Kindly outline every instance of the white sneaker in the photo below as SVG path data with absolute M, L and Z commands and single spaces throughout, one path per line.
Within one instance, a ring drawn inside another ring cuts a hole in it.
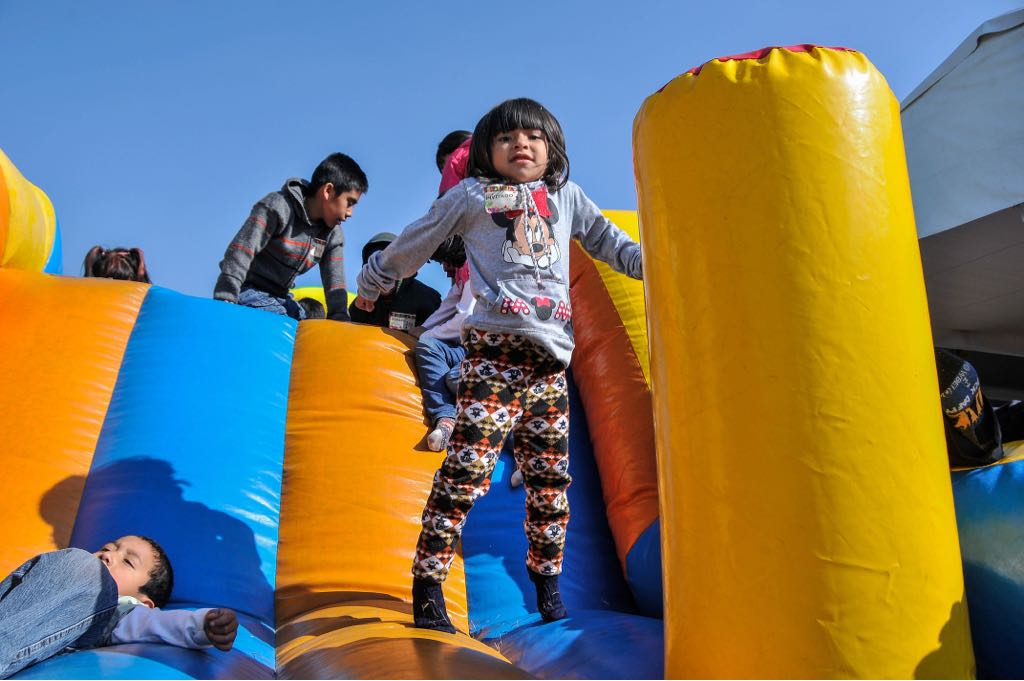
M 447 449 L 448 443 L 454 427 L 454 419 L 448 418 L 442 418 L 438 420 L 435 428 L 428 434 L 427 441 L 427 445 L 430 450 L 439 452 Z
M 517 467 L 511 475 L 509 480 L 511 487 L 515 488 L 520 486 L 523 482 L 523 474 Z

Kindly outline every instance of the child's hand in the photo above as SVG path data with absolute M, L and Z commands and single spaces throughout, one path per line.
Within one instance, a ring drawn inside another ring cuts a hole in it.
M 354 303 L 357 308 L 366 312 L 372 312 L 375 306 L 375 302 L 358 295 L 357 296 L 354 301 Z
M 204 621 L 204 632 L 214 646 L 218 649 L 224 651 L 230 650 L 236 637 L 238 623 L 235 611 L 225 608 L 216 608 L 207 612 Z

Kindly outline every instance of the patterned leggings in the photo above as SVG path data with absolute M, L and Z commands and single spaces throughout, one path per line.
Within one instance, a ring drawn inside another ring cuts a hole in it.
M 489 491 L 490 477 L 507 434 L 514 429 L 516 438 L 515 458 L 524 478 L 526 493 L 526 518 L 524 526 L 529 543 L 527 568 L 542 575 L 560 574 L 569 512 L 566 491 L 570 483 L 568 443 L 569 423 L 568 397 L 564 366 L 544 350 L 519 334 L 487 332 L 469 329 L 466 342 L 467 356 L 463 363 L 459 397 L 459 411 L 445 461 L 434 477 L 432 489 L 422 516 L 422 526 L 412 570 L 415 577 L 441 582 L 445 580 L 468 514 L 475 502 Z

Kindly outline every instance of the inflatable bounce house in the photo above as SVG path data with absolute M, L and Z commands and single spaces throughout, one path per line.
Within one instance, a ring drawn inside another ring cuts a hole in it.
M 1024 398 L 1024 279 L 1021 268 L 1024 246 L 1021 239 L 1024 200 L 1024 116 L 1024 8 L 988 20 L 972 33 L 902 102 L 902 116 L 907 142 L 907 156 L 935 345 L 959 349 L 979 369 L 990 396 L 1006 400 Z M 1024 503 L 1024 447 L 1019 443 L 1003 447 L 1008 456 L 993 466 L 954 472 L 953 482 L 970 619 L 979 677 L 1020 679 L 1024 674 L 1024 645 Z
M 1020 510 L 1024 469 L 1011 462 L 963 474 L 957 487 L 968 504 L 958 533 L 943 436 L 927 309 L 896 99 L 864 55 L 841 48 L 794 46 L 717 59 L 677 77 L 643 103 L 633 127 L 640 213 L 610 212 L 615 222 L 643 240 L 646 281 L 628 281 L 574 248 L 571 281 L 577 346 L 571 370 L 572 517 L 561 589 L 571 617 L 543 624 L 524 568 L 523 491 L 507 485 L 512 462 L 503 454 L 488 495 L 476 505 L 445 592 L 458 634 L 420 630 L 412 627 L 410 566 L 422 508 L 441 457 L 422 446 L 425 426 L 411 361 L 412 338 L 376 327 L 289 319 L 143 284 L 53 275 L 60 243 L 51 202 L 0 154 L 0 374 L 3 378 L 0 574 L 34 554 L 62 547 L 94 548 L 123 534 L 146 534 L 164 544 L 176 569 L 172 608 L 223 606 L 237 610 L 242 625 L 231 653 L 136 643 L 68 653 L 23 670 L 16 678 L 354 678 L 971 677 L 976 669 L 967 612 L 970 603 L 975 640 L 993 635 L 992 654 L 1020 673 L 1024 647 Z M 960 541 L 988 587 L 965 597 Z

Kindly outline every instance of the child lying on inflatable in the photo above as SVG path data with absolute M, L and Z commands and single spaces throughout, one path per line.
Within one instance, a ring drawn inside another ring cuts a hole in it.
M 34 557 L 16 569 L 0 583 L 0 678 L 6 678 L 33 664 L 67 651 L 132 642 L 162 643 L 189 648 L 206 648 L 212 645 L 223 651 L 231 650 L 238 627 L 236 614 L 230 609 L 160 610 L 168 601 L 173 587 L 173 572 L 168 558 L 159 544 L 149 538 L 129 535 L 108 543 L 95 553 L 73 548 L 49 552 Z

